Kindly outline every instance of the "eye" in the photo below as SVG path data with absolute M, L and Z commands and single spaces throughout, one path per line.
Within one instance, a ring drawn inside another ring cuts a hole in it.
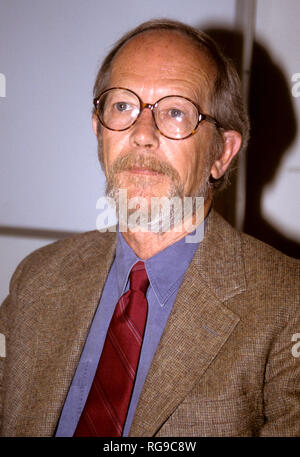
M 169 110 L 169 116 L 173 119 L 177 119 L 175 120 L 181 121 L 185 116 L 184 112 L 177 108 L 173 108 Z
M 131 105 L 125 102 L 119 102 L 114 104 L 115 109 L 121 113 L 129 110 L 132 108 Z

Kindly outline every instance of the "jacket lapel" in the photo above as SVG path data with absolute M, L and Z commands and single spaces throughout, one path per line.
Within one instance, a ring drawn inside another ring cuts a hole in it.
M 153 436 L 176 408 L 184 399 L 195 384 L 207 369 L 229 337 L 239 321 L 239 316 L 224 305 L 224 301 L 245 290 L 245 280 L 239 234 L 212 210 L 209 217 L 204 239 L 200 245 L 188 269 L 176 299 L 166 327 L 153 360 L 139 401 L 130 432 L 130 436 Z
M 31 338 L 29 343 L 32 347 L 32 352 L 26 361 L 20 363 L 24 368 L 23 377 L 26 390 L 19 406 L 22 410 L 14 427 L 22 436 L 50 436 L 54 434 L 57 421 L 75 371 L 95 312 L 98 305 L 108 272 L 115 254 L 115 234 L 110 233 L 100 236 L 98 232 L 91 232 L 87 242 L 78 244 L 78 248 L 74 244 L 74 249 L 64 257 L 58 274 L 64 275 L 63 286 L 49 289 L 49 293 L 44 293 L 32 298 L 32 303 L 30 307 L 31 319 L 24 319 L 32 323 L 32 314 L 37 322 L 31 330 Z

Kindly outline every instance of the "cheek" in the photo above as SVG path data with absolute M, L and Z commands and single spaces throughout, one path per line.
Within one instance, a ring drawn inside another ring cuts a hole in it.
M 213 139 L 213 133 L 212 128 L 207 128 L 200 131 L 197 140 L 194 145 L 194 172 L 198 174 L 203 172 L 207 167 L 210 161 L 210 152 Z
M 103 153 L 105 168 L 109 169 L 122 150 L 122 138 L 120 138 L 120 135 L 116 132 L 106 131 L 108 130 L 103 129 L 102 138 L 102 143 Z
M 183 182 L 184 183 L 192 180 L 194 175 L 199 167 L 199 146 L 194 141 L 182 140 L 186 142 L 179 144 L 172 155 L 171 162 L 174 167 L 178 172 Z
M 182 170 L 181 175 L 186 187 L 187 192 L 196 192 L 199 183 L 208 172 L 207 168 L 209 160 L 209 153 L 211 141 L 211 133 L 210 129 L 204 130 L 198 132 L 195 137 L 191 137 L 189 143 L 185 145 L 184 154 L 184 160 L 181 165 Z

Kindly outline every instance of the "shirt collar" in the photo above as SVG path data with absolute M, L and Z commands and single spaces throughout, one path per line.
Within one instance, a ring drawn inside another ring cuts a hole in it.
M 165 304 L 168 299 L 178 288 L 200 242 L 194 243 L 186 242 L 186 238 L 183 238 L 159 252 L 150 258 L 144 261 L 150 284 L 161 306 Z M 124 239 L 118 228 L 117 233 L 116 262 L 116 266 L 118 290 L 120 296 L 124 293 L 128 282 L 129 274 L 132 268 L 137 262 L 141 260 L 134 252 Z

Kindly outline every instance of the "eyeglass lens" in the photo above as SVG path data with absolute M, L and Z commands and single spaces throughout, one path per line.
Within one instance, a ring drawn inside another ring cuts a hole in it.
M 161 99 L 155 108 L 154 113 L 156 124 L 161 133 L 167 136 L 175 139 L 179 138 L 183 138 L 191 134 L 197 125 L 198 121 L 198 111 L 195 105 L 185 98 L 178 96 L 169 96 Z M 124 89 L 111 89 L 106 92 L 100 97 L 98 105 L 98 114 L 101 121 L 107 128 L 115 130 L 123 130 L 130 127 L 134 123 L 138 116 L 141 108 L 139 98 L 133 93 Z

